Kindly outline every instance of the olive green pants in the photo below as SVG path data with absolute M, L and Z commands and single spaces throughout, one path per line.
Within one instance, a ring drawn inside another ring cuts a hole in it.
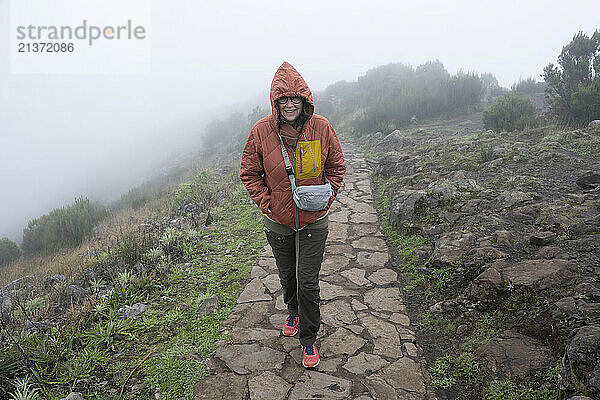
M 296 261 L 296 254 L 295 231 L 266 218 L 264 220 L 264 228 L 268 242 L 272 248 L 278 270 L 280 280 L 283 290 L 283 299 L 290 315 L 299 316 L 299 341 L 304 346 L 310 346 L 315 342 L 321 321 L 319 304 L 320 300 L 319 274 L 323 258 L 328 231 L 328 220 L 326 216 L 314 223 L 306 226 L 299 231 L 299 257 Z

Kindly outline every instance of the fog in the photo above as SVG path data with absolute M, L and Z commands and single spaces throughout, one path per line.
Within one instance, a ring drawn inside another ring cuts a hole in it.
M 596 1 L 414 1 L 291 1 L 287 2 L 241 1 L 206 2 L 175 0 L 153 0 L 152 5 L 152 23 L 148 30 L 151 52 L 151 69 L 147 73 L 12 74 L 10 66 L 9 0 L 0 0 L 0 115 L 0 234 L 20 243 L 23 228 L 28 220 L 71 202 L 79 194 L 103 202 L 114 199 L 168 165 L 172 158 L 199 145 L 204 125 L 215 117 L 225 117 L 232 111 L 244 111 L 254 103 L 268 104 L 268 89 L 275 70 L 285 59 L 297 68 L 314 92 L 338 80 L 354 80 L 372 67 L 395 61 L 416 66 L 429 60 L 439 59 L 451 74 L 459 70 L 492 73 L 502 86 L 509 87 L 520 78 L 534 77 L 539 80 L 544 66 L 555 61 L 562 47 L 580 30 L 590 34 L 599 27 L 600 4 Z

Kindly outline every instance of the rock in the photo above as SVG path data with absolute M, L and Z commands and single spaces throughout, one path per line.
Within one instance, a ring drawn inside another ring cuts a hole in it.
M 600 174 L 590 172 L 590 173 L 587 174 L 577 179 L 576 182 L 577 186 L 585 190 L 592 190 L 599 186 L 600 184 Z
M 251 344 L 232 345 L 217 348 L 214 356 L 225 362 L 228 367 L 238 374 L 244 375 L 253 372 L 269 370 L 281 370 L 285 359 L 285 354 L 276 350 L 255 343 Z
M 347 302 L 343 300 L 336 300 L 321 306 L 321 314 L 322 322 L 330 326 L 335 327 L 339 327 L 351 324 L 357 320 L 356 316 Z
M 546 232 L 542 232 L 535 234 L 531 235 L 530 238 L 529 243 L 533 245 L 541 246 L 545 246 L 550 244 L 555 239 L 556 235 L 555 233 L 548 231 L 544 231 Z
M 347 362 L 343 366 L 344 369 L 353 374 L 358 375 L 375 372 L 384 367 L 389 365 L 390 363 L 385 360 L 377 355 L 361 352 L 355 356 L 349 357 Z
M 268 273 L 261 267 L 257 265 L 252 268 L 250 276 L 252 279 L 257 278 L 262 278 L 268 275 Z
M 380 373 L 384 380 L 391 386 L 396 389 L 400 389 L 412 392 L 416 392 L 421 394 L 425 394 L 425 388 L 419 366 L 416 362 L 409 358 L 404 357 L 396 361 L 387 367 L 383 368 Z
M 487 343 L 475 350 L 475 354 L 484 358 L 487 362 L 490 369 L 504 377 L 513 378 L 524 378 L 530 376 L 536 371 L 549 367 L 552 362 L 551 352 L 548 347 L 536 340 L 527 336 L 511 331 L 506 331 L 499 336 L 492 339 Z
M 329 231 L 327 239 L 327 242 L 346 242 L 348 235 L 348 224 L 337 223 L 335 222 L 329 222 Z
M 410 222 L 414 216 L 416 209 L 422 204 L 424 204 L 426 195 L 426 191 L 420 190 L 403 189 L 396 192 L 393 196 L 390 212 L 390 221 L 393 227 L 397 229 L 403 226 L 406 222 Z
M 582 376 L 586 376 L 593 371 L 598 362 L 597 355 L 600 348 L 600 327 L 596 326 L 584 326 L 574 330 L 571 338 L 567 347 L 566 354 L 568 358 L 568 362 L 572 370 L 578 372 Z
M 375 373 L 365 378 L 364 383 L 372 397 L 376 399 L 387 400 L 395 400 L 399 399 L 399 398 L 394 388 L 387 383 L 379 373 Z
M 470 249 L 475 243 L 476 239 L 475 235 L 471 233 L 464 233 L 459 231 L 455 231 L 448 234 L 444 235 L 437 240 L 432 257 L 432 261 L 438 265 L 455 265 L 459 263 L 461 259 Z
M 356 311 L 360 311 L 368 309 L 369 308 L 359 301 L 355 299 L 353 299 L 351 303 L 352 308 Z
M 503 260 L 497 261 L 477 277 L 473 281 L 467 289 L 467 294 L 469 298 L 491 303 L 495 302 L 500 294 L 507 288 L 510 290 L 521 289 L 543 290 L 558 285 L 563 285 L 574 277 L 576 270 L 576 266 L 571 261 L 562 259 L 538 259 L 534 260 L 527 260 L 515 263 Z
M 517 204 L 532 200 L 532 198 L 527 194 L 523 192 L 519 191 L 504 191 L 494 199 L 491 204 L 490 207 L 498 210 L 511 207 Z
M 369 252 L 359 252 L 357 256 L 357 260 L 360 265 L 365 268 L 374 267 L 382 267 L 385 263 L 389 261 L 389 256 L 387 252 L 377 252 L 373 253 Z
M 404 311 L 406 308 L 403 303 L 402 297 L 400 291 L 397 287 L 391 287 L 389 288 L 375 288 L 368 291 L 364 294 L 364 301 L 368 306 L 377 311 L 384 311 L 395 312 Z
M 272 300 L 271 296 L 265 293 L 265 287 L 259 278 L 254 278 L 248 283 L 239 297 L 237 301 L 239 303 L 254 302 L 261 301 L 265 301 Z
M 11 297 L 7 295 L 0 295 L 0 317 L 4 323 L 10 321 L 13 308 L 13 301 Z
M 219 297 L 217 296 L 213 296 L 204 300 L 203 302 L 198 308 L 197 312 L 198 316 L 201 316 L 209 314 L 219 309 L 220 307 Z
M 69 303 L 73 302 L 74 303 L 83 303 L 88 296 L 88 293 L 85 288 L 81 287 L 82 286 L 72 284 L 66 288 L 66 292 L 67 302 Z
M 284 400 L 291 386 L 284 380 L 280 377 L 269 371 L 266 371 L 261 374 L 248 381 L 248 385 L 250 394 L 250 400 Z
M 397 330 L 395 326 L 378 318 L 371 314 L 362 314 L 359 318 L 363 326 L 365 326 L 369 333 L 374 339 L 375 346 L 374 347 L 373 353 L 387 357 L 394 358 L 399 358 L 403 356 L 402 349 L 402 344 Z
M 352 382 L 345 379 L 310 370 L 306 370 L 295 385 L 289 397 L 289 400 L 314 399 L 322 398 L 325 399 L 345 399 L 349 398 L 351 392 Z
M 600 128 L 600 120 L 596 119 L 597 120 L 593 120 L 588 123 L 588 127 L 596 128 Z
M 383 268 L 376 271 L 367 278 L 375 284 L 383 286 L 393 282 L 397 282 L 397 273 L 392 270 L 387 268 Z
M 413 358 L 417 357 L 418 353 L 417 349 L 414 343 L 407 342 L 403 344 L 404 348 L 406 351 L 408 356 L 413 357 Z
M 506 230 L 496 230 L 494 233 L 494 237 L 498 245 L 506 246 L 510 246 L 512 245 L 514 240 L 513 236 L 511 232 Z
M 341 286 L 334 285 L 324 281 L 319 281 L 320 289 L 320 298 L 323 300 L 331 300 L 337 297 L 344 297 L 358 294 L 345 289 Z
M 365 278 L 365 270 L 357 268 L 352 268 L 352 269 L 341 271 L 340 275 L 344 277 L 350 281 L 358 286 L 372 286 L 371 282 Z
M 126 305 L 126 306 L 119 309 L 118 312 L 122 314 L 128 319 L 136 319 L 148 309 L 148 305 L 147 305 L 143 303 L 137 303 L 131 306 Z
M 261 279 L 263 283 L 264 284 L 270 293 L 274 293 L 281 289 L 282 288 L 279 277 L 277 274 L 271 274 L 266 277 Z
M 332 222 L 347 223 L 348 221 L 348 217 L 351 213 L 348 211 L 339 211 L 334 213 L 330 213 L 328 217 L 329 221 Z
M 244 327 L 251 327 L 258 326 L 261 321 L 266 318 L 268 307 L 268 303 L 264 302 L 258 302 L 254 303 L 249 303 L 236 305 L 227 319 L 223 323 L 223 327 L 229 327 L 233 326 Z
M 347 267 L 350 261 L 346 256 L 340 255 L 329 255 L 325 256 L 322 264 L 320 273 L 323 277 L 337 272 Z
M 232 331 L 232 342 L 236 344 L 241 344 L 253 342 L 262 342 L 270 340 L 279 337 L 280 332 L 279 330 L 275 330 L 260 328 L 240 328 L 234 327 Z
M 53 288 L 58 287 L 66 282 L 66 278 L 65 275 L 61 274 L 57 274 L 55 275 L 49 276 L 44 279 L 44 287 L 46 290 L 50 290 Z
M 206 377 L 197 382 L 194 387 L 194 400 L 212 400 L 216 399 L 229 400 L 246 400 L 247 386 L 246 378 L 232 373 L 220 373 L 222 374 L 213 375 Z
M 563 284 L 573 278 L 577 270 L 576 266 L 570 260 L 556 259 L 548 260 L 542 259 L 537 260 L 527 260 L 513 264 L 511 264 L 505 261 L 501 261 L 494 263 L 495 267 L 499 270 L 502 277 L 502 281 L 515 287 L 525 287 L 539 290 L 548 288 L 556 285 Z
M 501 291 L 502 277 L 496 268 L 491 267 L 487 269 L 474 279 L 467 289 L 466 294 L 471 299 L 493 303 L 497 300 L 500 289 Z
M 408 316 L 403 314 L 395 313 L 394 313 L 390 316 L 389 320 L 394 323 L 397 324 L 407 327 L 410 326 L 410 320 Z
M 71 392 L 67 397 L 62 399 L 63 400 L 84 400 L 84 398 L 80 392 Z
M 284 302 L 283 297 L 283 293 L 276 298 L 276 301 L 275 306 L 276 310 L 281 311 L 286 310 L 287 308 L 286 304 Z
M 352 355 L 367 342 L 359 336 L 356 335 L 344 328 L 338 328 L 334 333 L 323 339 L 321 347 L 321 352 L 324 357 L 342 355 Z
M 387 251 L 387 247 L 385 242 L 383 239 L 371 236 L 366 236 L 356 240 L 351 243 L 352 247 L 356 249 L 366 249 L 364 250 L 383 252 Z
M 354 213 L 349 218 L 351 223 L 359 224 L 364 223 L 375 223 L 378 221 L 377 216 L 376 214 L 368 213 Z

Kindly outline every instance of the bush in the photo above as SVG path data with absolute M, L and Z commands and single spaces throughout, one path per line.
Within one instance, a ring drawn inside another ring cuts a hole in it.
M 531 77 L 524 80 L 520 80 L 515 84 L 513 84 L 511 88 L 513 92 L 517 92 L 525 94 L 529 94 L 544 93 L 545 88 L 546 86 L 544 82 L 538 82 L 533 78 Z
M 106 208 L 92 204 L 87 198 L 81 197 L 75 199 L 74 204 L 58 209 L 54 209 L 50 213 L 29 221 L 27 226 L 23 232 L 23 236 L 22 249 L 24 254 L 28 256 L 33 254 L 50 253 L 62 248 L 78 246 L 86 237 L 90 235 L 94 226 L 108 215 Z
M 500 98 L 491 106 L 483 112 L 483 116 L 484 128 L 496 131 L 506 130 L 507 131 L 521 130 L 529 126 L 533 126 L 535 122 L 535 107 L 529 98 L 523 95 L 512 93 L 508 93 Z
M 558 66 L 550 64 L 544 68 L 544 79 L 547 84 L 546 93 L 550 106 L 550 113 L 561 122 L 578 126 L 582 126 L 594 119 L 600 119 L 600 31 L 595 31 L 591 38 L 582 32 L 577 33 L 569 44 L 564 46 L 558 58 Z
M 9 238 L 5 237 L 0 240 L 0 265 L 4 265 L 16 260 L 21 256 L 21 251 L 17 244 L 12 241 Z

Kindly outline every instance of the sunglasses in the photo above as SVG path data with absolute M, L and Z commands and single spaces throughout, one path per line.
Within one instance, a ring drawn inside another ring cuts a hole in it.
M 303 100 L 302 97 L 289 97 L 285 96 L 278 99 L 277 98 L 277 103 L 281 105 L 283 105 L 287 103 L 289 99 L 292 103 L 297 105 L 298 104 L 302 103 Z

